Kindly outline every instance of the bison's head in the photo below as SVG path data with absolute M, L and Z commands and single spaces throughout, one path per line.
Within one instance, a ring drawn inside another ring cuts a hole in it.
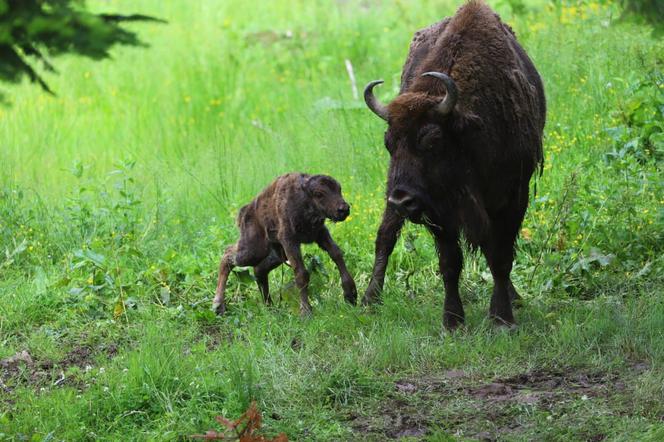
M 350 206 L 342 197 L 340 184 L 332 177 L 325 175 L 314 175 L 303 178 L 302 187 L 316 209 L 320 213 L 326 218 L 336 221 L 342 221 L 346 219 L 350 213 Z
M 456 169 L 463 165 L 455 158 L 459 154 L 456 145 L 455 128 L 458 124 L 455 107 L 458 95 L 455 83 L 447 74 L 435 72 L 427 72 L 406 92 L 399 96 L 387 106 L 379 103 L 373 94 L 373 88 L 383 81 L 373 81 L 366 86 L 364 96 L 368 107 L 377 115 L 389 123 L 385 136 L 385 145 L 391 156 L 387 188 L 387 205 L 398 214 L 414 222 L 421 222 L 423 218 L 438 219 L 440 210 L 450 202 L 449 185 L 460 171 Z

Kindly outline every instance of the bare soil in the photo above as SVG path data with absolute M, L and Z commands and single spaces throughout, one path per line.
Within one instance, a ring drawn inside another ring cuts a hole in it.
M 12 356 L 0 361 L 0 390 L 10 394 L 16 387 L 27 386 L 37 389 L 49 387 L 56 387 L 66 385 L 80 387 L 82 382 L 74 376 L 68 374 L 69 368 L 76 367 L 85 370 L 95 368 L 95 359 L 102 355 L 110 359 L 118 353 L 118 347 L 114 344 L 92 347 L 87 345 L 75 346 L 60 360 L 41 359 L 34 357 L 26 350 L 19 352 Z
M 400 439 L 406 437 L 417 440 L 438 429 L 471 439 L 489 441 L 507 439 L 525 432 L 529 429 L 527 420 L 519 418 L 526 409 L 532 412 L 555 412 L 568 406 L 575 401 L 597 400 L 610 401 L 628 393 L 629 380 L 648 369 L 647 365 L 641 363 L 632 365 L 621 374 L 569 368 L 551 370 L 545 369 L 522 373 L 510 377 L 487 380 L 479 379 L 460 370 L 450 370 L 437 377 L 426 377 L 401 379 L 394 382 L 394 390 L 379 405 L 376 413 L 354 413 L 349 416 L 350 425 L 359 439 L 370 440 Z M 584 438 L 588 440 L 601 441 L 607 437 L 603 434 L 587 434 Z

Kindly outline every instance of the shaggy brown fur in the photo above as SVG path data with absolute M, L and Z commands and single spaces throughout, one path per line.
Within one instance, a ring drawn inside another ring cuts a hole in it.
M 464 314 L 458 291 L 458 283 L 463 261 L 458 237 L 462 231 L 472 246 L 481 248 L 488 261 L 495 283 L 489 314 L 501 323 L 512 324 L 514 320 L 510 300 L 519 297 L 510 280 L 515 241 L 527 207 L 530 177 L 542 160 L 542 138 L 546 109 L 543 87 L 536 69 L 517 41 L 513 31 L 481 0 L 471 0 L 459 9 L 455 15 L 416 33 L 402 72 L 400 95 L 389 104 L 385 113 L 389 126 L 385 135 L 385 144 L 391 156 L 387 188 L 388 203 L 376 239 L 376 254 L 372 277 L 362 302 L 369 303 L 379 301 L 388 260 L 405 219 L 426 224 L 434 237 L 439 254 L 439 264 L 445 286 L 444 325 L 451 329 L 463 322 Z M 443 115 L 432 111 L 447 95 L 445 83 L 438 78 L 421 75 L 427 72 L 447 73 L 456 86 L 458 97 L 450 113 Z
M 308 300 L 308 289 L 309 275 L 305 267 L 300 250 L 300 244 L 315 242 L 328 253 L 337 266 L 341 276 L 345 299 L 354 305 L 357 296 L 355 284 L 345 265 L 341 251 L 333 240 L 324 224 L 325 220 L 342 221 L 350 214 L 350 208 L 341 195 L 341 186 L 330 176 L 290 173 L 277 178 L 251 202 L 240 209 L 237 220 L 240 231 L 240 240 L 227 248 L 220 263 L 219 278 L 213 308 L 219 315 L 225 312 L 225 289 L 229 274 L 234 266 L 253 266 L 257 283 L 266 303 L 271 303 L 268 281 L 269 272 L 287 260 L 294 269 L 296 277 L 296 283 L 300 291 L 300 308 L 302 314 L 311 314 L 311 307 Z
M 403 74 L 409 71 L 410 78 L 401 80 L 409 86 L 389 105 L 390 124 L 398 128 L 410 127 L 446 94 L 444 85 L 435 78 L 421 76 L 423 72 L 434 71 L 446 73 L 453 78 L 459 91 L 459 99 L 455 107 L 456 128 L 461 129 L 472 123 L 490 132 L 493 137 L 511 136 L 536 164 L 543 160 L 541 135 L 545 117 L 544 95 L 538 75 L 524 51 L 517 43 L 515 35 L 509 26 L 501 22 L 500 17 L 481 1 L 473 0 L 462 6 L 454 17 L 427 28 L 430 32 L 437 31 L 439 35 L 430 35 L 428 51 L 424 53 L 419 49 L 420 58 L 416 59 L 412 49 Z M 535 150 L 529 140 L 530 136 L 535 143 Z

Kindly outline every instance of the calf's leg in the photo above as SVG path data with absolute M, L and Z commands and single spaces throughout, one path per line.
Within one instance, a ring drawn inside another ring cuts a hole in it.
M 369 305 L 380 301 L 381 293 L 383 288 L 386 269 L 389 257 L 394 248 L 401 229 L 405 220 L 388 207 L 386 207 L 381 224 L 378 231 L 375 243 L 375 259 L 373 267 L 371 279 L 362 300 L 362 305 Z
M 268 305 L 272 305 L 272 300 L 269 293 L 269 283 L 268 276 L 270 271 L 271 271 L 283 263 L 282 259 L 273 251 L 262 261 L 258 265 L 254 267 L 254 272 L 259 289 L 263 297 L 265 303 Z
M 219 275 L 218 282 L 212 308 L 218 314 L 223 314 L 226 308 L 225 303 L 225 292 L 229 274 L 235 266 L 255 266 L 265 259 L 269 252 L 268 242 L 260 235 L 256 235 L 250 232 L 241 232 L 241 237 L 239 242 L 232 245 L 227 248 L 221 260 L 219 271 Z
M 237 249 L 237 244 L 233 244 L 226 249 L 223 255 L 220 263 L 218 281 L 215 296 L 213 300 L 212 308 L 214 312 L 220 315 L 225 314 L 225 293 L 228 277 L 235 264 L 235 257 Z
M 296 284 L 300 292 L 300 312 L 302 316 L 310 316 L 312 313 L 312 308 L 308 299 L 308 294 L 309 274 L 306 268 L 301 254 L 300 243 L 290 239 L 291 238 L 284 238 L 280 240 L 280 242 L 283 248 L 287 258 L 294 270 L 295 276 Z
M 354 306 L 357 299 L 357 292 L 355 283 L 352 277 L 346 267 L 342 252 L 331 236 L 327 228 L 323 227 L 316 241 L 320 248 L 327 252 L 339 270 L 345 300 Z

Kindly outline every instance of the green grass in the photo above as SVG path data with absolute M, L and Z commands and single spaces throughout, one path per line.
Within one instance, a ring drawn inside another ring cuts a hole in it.
M 330 226 L 361 292 L 367 286 L 373 259 L 373 242 L 380 217 L 388 155 L 381 143 L 384 124 L 353 97 L 343 60 L 351 60 L 360 87 L 378 77 L 387 81 L 378 93 L 386 101 L 397 93 L 401 67 L 413 32 L 455 11 L 456 1 L 393 2 L 248 2 L 117 1 L 92 3 L 97 9 L 144 13 L 167 19 L 168 25 L 135 25 L 150 48 L 115 49 L 113 61 L 95 63 L 75 58 L 58 59 L 60 74 L 47 76 L 58 97 L 48 97 L 31 85 L 4 88 L 14 104 L 1 109 L 0 255 L 0 361 L 26 349 L 34 362 L 0 368 L 0 440 L 178 440 L 214 427 L 216 414 L 237 418 L 254 399 L 262 411 L 266 434 L 286 433 L 291 440 L 378 440 L 401 436 L 434 441 L 495 437 L 505 440 L 661 440 L 664 435 L 664 183 L 661 177 L 664 44 L 646 28 L 617 20 L 621 10 L 610 3 L 528 1 L 521 13 L 517 2 L 489 2 L 512 25 L 543 77 L 549 106 L 545 142 L 546 166 L 527 214 L 512 277 L 526 302 L 517 313 L 517 331 L 497 330 L 486 316 L 492 281 L 483 257 L 467 252 L 461 289 L 468 317 L 466 327 L 451 335 L 441 330 L 442 293 L 432 241 L 420 227 L 407 225 L 390 262 L 383 305 L 372 309 L 345 305 L 332 261 L 313 246 L 306 246 L 307 260 L 324 264 L 312 277 L 313 319 L 299 319 L 290 268 L 274 270 L 270 281 L 279 306 L 267 309 L 252 281 L 230 278 L 228 315 L 219 319 L 209 312 L 221 250 L 236 239 L 235 212 L 277 175 L 294 170 L 337 176 L 353 209 L 348 221 Z M 489 383 L 509 390 L 487 393 Z

